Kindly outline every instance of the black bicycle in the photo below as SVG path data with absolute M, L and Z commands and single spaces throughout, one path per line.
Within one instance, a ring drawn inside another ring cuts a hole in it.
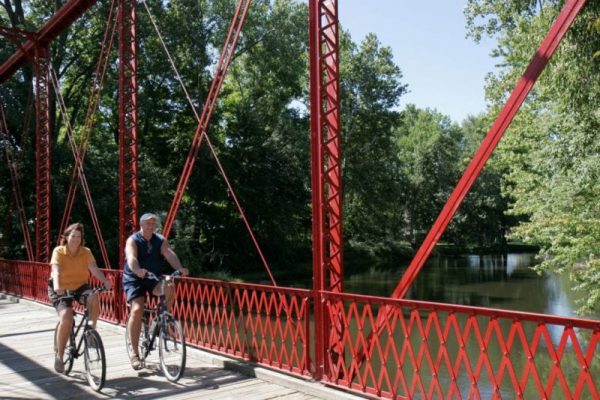
M 161 294 L 159 295 L 154 308 L 145 308 L 142 320 L 142 326 L 139 341 L 139 356 L 143 366 L 146 359 L 151 352 L 156 349 L 156 342 L 158 341 L 159 356 L 160 366 L 167 379 L 172 382 L 177 382 L 184 373 L 186 361 L 186 346 L 183 329 L 178 321 L 168 310 L 166 302 L 166 286 L 176 277 L 182 275 L 177 271 L 171 275 L 167 275 L 159 277 L 149 271 L 145 277 L 157 280 L 161 286 Z M 128 324 L 125 332 L 126 340 L 126 346 L 129 358 L 133 356 L 133 350 L 130 339 Z M 152 313 L 154 318 L 149 318 Z
M 99 333 L 88 323 L 89 319 L 89 315 L 87 305 L 87 299 L 90 294 L 95 293 L 99 293 L 107 290 L 103 285 L 90 291 L 82 296 L 84 312 L 78 325 L 74 314 L 74 320 L 68 342 L 66 345 L 63 359 L 64 365 L 64 374 L 68 375 L 73 368 L 74 359 L 78 358 L 83 355 L 87 379 L 90 386 L 94 391 L 100 391 L 105 383 L 106 375 L 106 361 L 104 347 Z M 60 321 L 55 328 L 54 341 L 54 351 L 56 354 L 57 348 L 57 338 Z M 74 297 L 74 293 L 67 290 L 63 298 Z

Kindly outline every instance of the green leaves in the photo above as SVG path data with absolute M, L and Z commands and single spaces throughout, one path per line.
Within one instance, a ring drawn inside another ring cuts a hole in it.
M 510 214 L 524 220 L 510 233 L 513 238 L 541 246 L 539 271 L 569 271 L 575 285 L 589 294 L 581 305 L 580 312 L 586 312 L 599 307 L 600 290 L 597 284 L 597 256 L 600 237 L 600 210 L 597 205 L 600 188 L 598 181 L 600 174 L 598 135 L 600 100 L 600 66 L 592 57 L 600 46 L 600 36 L 593 28 L 597 22 L 600 5 L 591 1 L 580 13 L 505 136 L 499 148 L 499 165 L 509 171 L 503 182 L 505 196 L 511 199 Z M 475 34 L 484 30 L 497 34 L 505 67 L 488 85 L 488 95 L 497 105 L 501 103 L 520 75 L 558 13 L 563 2 L 542 2 L 524 1 L 492 2 L 471 0 L 467 9 L 470 26 Z M 481 26 L 475 23 L 476 18 L 482 18 Z

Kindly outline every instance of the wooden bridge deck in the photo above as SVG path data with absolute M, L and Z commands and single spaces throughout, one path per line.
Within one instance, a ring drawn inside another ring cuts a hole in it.
M 107 381 L 101 393 L 94 393 L 85 380 L 83 358 L 76 359 L 72 371 L 68 376 L 56 373 L 53 369 L 52 339 L 57 317 L 53 308 L 24 300 L 17 300 L 0 294 L 0 398 L 9 400 L 16 399 L 77 399 L 87 398 L 204 399 L 238 399 L 242 397 L 246 400 L 273 399 L 305 400 L 320 399 L 357 399 L 361 398 L 314 383 L 294 378 L 261 368 L 238 367 L 238 371 L 221 366 L 239 366 L 238 362 L 197 350 L 188 348 L 187 367 L 183 378 L 176 384 L 168 382 L 159 369 L 157 352 L 151 353 L 145 370 L 135 371 L 130 367 L 124 344 L 124 328 L 100 322 L 97 328 L 103 340 L 107 357 Z

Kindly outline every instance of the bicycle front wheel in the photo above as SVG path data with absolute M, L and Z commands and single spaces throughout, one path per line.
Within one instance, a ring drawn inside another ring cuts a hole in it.
M 184 372 L 186 360 L 186 347 L 183 329 L 178 321 L 171 316 L 165 318 L 160 330 L 159 343 L 159 352 L 160 366 L 167 379 L 172 382 L 176 382 L 180 379 Z
M 75 344 L 73 343 L 71 335 L 65 346 L 63 359 L 64 369 L 64 374 L 68 375 L 72 369 L 74 361 L 74 357 L 76 350 Z M 58 330 L 60 323 L 59 321 L 55 328 L 54 334 L 54 338 L 53 347 L 54 354 L 56 354 L 58 350 L 57 340 Z
M 93 329 L 85 330 L 84 337 L 84 359 L 87 379 L 90 386 L 94 391 L 100 391 L 105 383 L 106 373 L 106 366 L 105 353 L 102 341 L 97 331 Z

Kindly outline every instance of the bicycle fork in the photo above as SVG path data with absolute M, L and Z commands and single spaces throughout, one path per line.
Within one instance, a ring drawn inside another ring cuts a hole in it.
M 142 328 L 145 332 L 144 339 L 142 344 L 144 351 L 143 355 L 144 365 L 145 363 L 145 359 L 148 357 L 149 353 L 155 349 L 155 341 L 159 333 L 160 321 L 160 317 L 156 318 L 153 318 L 150 322 L 151 325 L 149 327 L 145 316 L 142 322 L 143 326 Z

